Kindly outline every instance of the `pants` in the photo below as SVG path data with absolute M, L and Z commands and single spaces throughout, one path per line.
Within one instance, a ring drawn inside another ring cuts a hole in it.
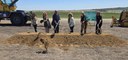
M 55 26 L 57 25 L 54 25 L 54 31 L 55 33 L 59 33 L 59 25 Z
M 49 33 L 49 28 L 47 27 L 45 27 L 45 32 L 48 33 Z
M 70 28 L 70 32 L 74 32 L 74 26 L 73 26 L 71 27 Z
M 87 22 L 85 22 L 81 24 L 81 34 L 83 34 L 83 30 L 85 34 L 86 33 L 87 25 L 88 25 Z
M 37 32 L 37 25 L 33 25 L 35 32 Z
M 116 22 L 115 20 L 112 20 L 110 27 L 113 27 Z
M 102 21 L 101 23 L 96 23 L 96 28 L 95 33 L 97 34 L 101 34 L 102 32 L 102 28 L 101 30 L 102 25 Z
M 2 19 L 3 18 L 0 18 L 0 23 Z

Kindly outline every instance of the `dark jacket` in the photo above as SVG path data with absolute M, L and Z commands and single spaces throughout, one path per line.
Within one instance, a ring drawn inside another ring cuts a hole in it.
M 52 18 L 53 18 L 52 25 L 56 25 L 56 23 L 58 23 L 60 19 L 60 16 L 58 14 L 54 14 Z
M 96 16 L 96 22 L 99 23 L 103 22 L 102 21 L 102 16 Z M 100 21 L 101 21 L 102 22 L 100 22 Z
M 81 22 L 85 21 L 86 22 L 87 22 L 85 14 L 84 16 L 81 16 Z
M 51 25 L 49 19 L 45 20 L 44 21 L 44 27 L 52 28 L 51 27 Z

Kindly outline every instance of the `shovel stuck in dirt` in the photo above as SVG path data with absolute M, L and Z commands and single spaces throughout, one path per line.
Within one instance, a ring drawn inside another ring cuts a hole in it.
M 55 30 L 56 32 L 57 26 L 59 26 L 60 20 L 56 25 L 54 29 L 54 32 Z M 54 33 L 49 37 L 54 38 L 55 34 L 55 31 Z
M 48 51 L 48 45 L 49 45 L 47 41 L 43 39 L 40 39 L 41 43 L 45 45 L 44 46 L 46 50 L 41 53 L 46 54 Z
M 39 39 L 42 44 L 44 45 L 45 51 L 41 52 L 37 52 L 37 53 L 41 53 L 46 54 L 48 51 L 48 42 L 45 40 L 41 38 L 40 37 L 41 33 L 40 31 L 37 35 L 37 37 L 32 41 L 32 45 L 34 45 L 38 39 Z

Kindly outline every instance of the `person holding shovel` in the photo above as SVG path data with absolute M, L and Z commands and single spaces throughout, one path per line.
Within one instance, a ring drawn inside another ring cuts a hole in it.
M 70 13 L 68 15 L 68 22 L 70 29 L 70 33 L 73 33 L 74 32 L 74 28 L 75 24 L 73 15 L 74 14 Z
M 59 27 L 60 21 L 60 17 L 57 11 L 55 11 L 52 17 L 53 19 L 52 24 L 54 28 L 54 33 L 59 33 Z
M 102 26 L 102 21 L 103 23 L 102 19 L 102 15 L 101 17 L 100 12 L 97 12 L 96 17 L 96 28 L 95 33 L 97 34 L 101 34 L 102 32 L 101 28 Z
M 37 27 L 36 18 L 36 14 L 31 11 L 30 12 L 31 23 L 34 28 L 35 32 L 37 32 Z
M 112 21 L 110 26 L 111 28 L 115 25 L 113 24 L 116 24 L 117 20 L 113 15 L 112 17 Z
M 43 15 L 43 19 L 45 30 L 46 33 L 49 33 L 49 31 L 51 27 L 51 26 L 48 16 L 46 12 L 44 12 Z M 41 21 L 41 23 L 42 23 L 42 22 Z
M 81 35 L 86 34 L 87 25 L 88 21 L 86 19 L 86 14 L 85 16 L 84 12 L 82 12 L 81 17 L 81 22 L 80 20 L 81 24 Z

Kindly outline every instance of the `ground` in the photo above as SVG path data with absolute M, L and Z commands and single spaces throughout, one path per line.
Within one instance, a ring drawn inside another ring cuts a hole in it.
M 0 56 L 1 60 L 127 60 L 128 58 L 128 46 L 116 47 L 93 47 L 95 48 L 87 47 L 65 47 L 65 49 L 63 48 L 57 47 L 53 47 L 49 48 L 48 53 L 49 54 L 41 54 L 36 52 L 41 51 L 43 50 L 40 48 L 31 47 L 24 45 L 15 44 L 9 45 L 0 43 Z M 18 33 L 27 32 L 34 32 L 33 27 L 29 26 L 30 25 L 22 26 L 12 26 L 9 24 L 2 24 L 3 22 L 7 23 L 8 21 L 5 20 L 5 21 L 0 22 L 0 41 L 4 41 L 10 37 Z M 109 19 L 104 19 L 104 22 L 102 28 L 103 33 L 105 33 L 113 35 L 117 37 L 122 40 L 128 40 L 128 28 L 126 27 L 116 27 L 110 28 L 110 24 L 111 20 Z M 61 33 L 69 33 L 69 28 L 67 23 L 67 19 L 61 19 L 60 30 Z M 95 23 L 91 21 L 88 27 L 87 32 L 88 34 L 93 33 L 95 33 Z M 80 24 L 79 19 L 76 19 L 75 22 L 75 32 L 80 33 Z M 38 30 L 38 31 L 44 33 L 44 28 L 41 23 L 40 25 L 39 23 Z M 53 29 L 51 29 L 50 32 L 53 33 Z

